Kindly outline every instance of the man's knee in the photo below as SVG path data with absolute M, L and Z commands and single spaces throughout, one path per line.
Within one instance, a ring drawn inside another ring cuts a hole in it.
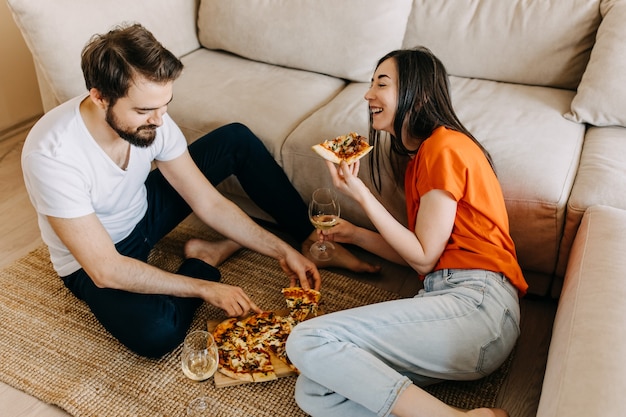
M 138 355 L 150 358 L 159 358 L 171 352 L 175 349 L 182 343 L 187 332 L 187 327 L 177 326 L 173 323 L 164 323 L 157 328 L 147 326 L 153 328 L 139 329 L 130 337 L 124 339 L 120 338 L 120 342 Z
M 211 136 L 216 135 L 222 138 L 226 138 L 230 143 L 236 143 L 240 146 L 247 143 L 260 142 L 257 136 L 245 125 L 238 122 L 234 122 L 221 126 L 206 136 Z
M 110 333 L 114 336 L 124 345 L 139 355 L 151 358 L 159 358 L 177 348 L 182 342 L 191 324 L 196 310 L 202 302 L 200 299 L 190 298 L 173 298 L 161 296 L 144 297 L 151 302 L 137 303 L 130 309 L 125 310 L 124 314 L 118 317 L 113 321 L 108 321 L 105 326 Z

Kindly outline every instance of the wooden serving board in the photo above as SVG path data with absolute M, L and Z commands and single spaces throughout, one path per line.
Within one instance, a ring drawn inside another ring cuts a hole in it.
M 294 371 L 282 361 L 272 352 L 270 352 L 270 358 L 276 374 L 278 378 L 279 378 L 297 375 L 297 372 Z M 252 383 L 254 382 L 243 381 L 231 378 L 218 371 L 214 375 L 214 383 L 217 388 L 223 387 L 234 386 L 244 384 Z M 208 320 L 207 325 L 208 331 L 212 332 L 222 320 Z M 275 313 L 279 315 L 289 315 L 289 309 L 276 311 Z

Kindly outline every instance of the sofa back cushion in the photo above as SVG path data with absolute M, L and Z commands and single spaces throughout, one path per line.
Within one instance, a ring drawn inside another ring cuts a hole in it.
M 571 111 L 565 115 L 569 119 L 581 123 L 587 123 L 599 126 L 621 126 L 626 127 L 626 0 L 602 0 L 600 9 L 603 18 L 598 30 L 594 47 L 588 64 L 572 104 Z
M 533 85 L 550 86 L 575 90 L 579 84 L 593 46 L 596 31 L 600 22 L 599 0 L 544 0 L 538 1 L 516 0 L 472 0 L 462 1 L 440 0 L 414 0 L 403 47 L 428 46 L 442 61 L 451 75 Z
M 391 2 L 376 0 L 271 0 L 257 1 L 201 0 L 198 24 L 200 43 L 206 48 L 224 50 L 253 60 L 326 74 L 354 81 L 366 82 L 370 80 L 377 60 L 391 50 L 401 48 L 412 0 L 395 0 Z
M 199 47 L 196 32 L 196 0 L 152 0 L 149 5 L 145 3 L 126 0 L 56 0 L 52 1 L 8 0 L 8 4 L 28 46 L 32 54 L 38 73 L 54 96 L 57 102 L 62 102 L 85 91 L 85 87 L 80 64 L 80 55 L 83 48 L 94 34 L 107 32 L 115 26 L 127 22 L 139 22 L 152 31 L 156 38 L 176 55 L 181 56 Z

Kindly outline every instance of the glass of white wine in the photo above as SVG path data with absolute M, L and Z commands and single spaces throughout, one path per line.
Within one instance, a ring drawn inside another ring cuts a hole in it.
M 218 348 L 212 336 L 209 332 L 201 330 L 189 332 L 184 341 L 181 357 L 181 364 L 183 372 L 188 378 L 197 381 L 203 381 L 211 377 L 216 372 L 218 365 Z
M 337 224 L 340 214 L 340 207 L 336 193 L 329 188 L 319 188 L 314 191 L 309 206 L 309 217 L 312 224 L 319 230 L 328 230 Z M 331 242 L 325 241 L 318 241 L 310 246 L 310 252 L 315 259 L 323 261 L 329 260 L 333 257 L 334 246 Z

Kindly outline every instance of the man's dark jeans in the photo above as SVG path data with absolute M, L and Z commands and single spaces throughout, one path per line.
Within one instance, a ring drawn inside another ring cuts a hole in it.
M 308 220 L 307 207 L 282 170 L 258 138 L 246 127 L 240 124 L 231 124 L 222 127 L 202 137 L 189 146 L 190 154 L 198 166 L 212 184 L 217 185 L 231 175 L 235 175 L 250 198 L 278 222 L 279 226 L 290 233 L 299 242 L 303 242 L 314 229 Z M 166 295 L 133 293 L 116 289 L 98 288 L 84 270 L 81 269 L 63 278 L 65 285 L 79 298 L 86 302 L 96 317 L 109 332 L 130 349 L 141 355 L 149 357 L 159 357 L 171 351 L 181 343 L 202 300 L 195 298 L 183 298 Z M 146 181 L 148 208 L 147 213 L 128 237 L 115 245 L 119 253 L 145 262 L 153 246 L 191 213 L 191 209 L 187 204 L 169 184 L 158 170 L 153 170 Z M 216 268 L 198 259 L 186 259 L 176 274 L 219 282 L 220 274 Z

